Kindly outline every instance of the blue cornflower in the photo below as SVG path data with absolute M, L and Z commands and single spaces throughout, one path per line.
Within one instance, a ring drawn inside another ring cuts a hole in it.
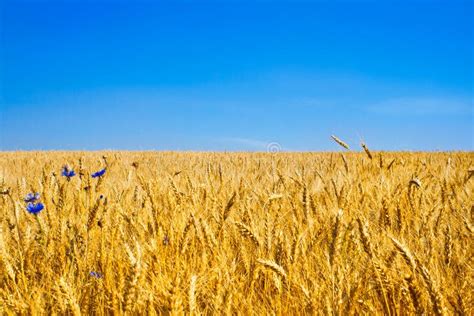
M 62 176 L 66 177 L 69 180 L 71 180 L 69 179 L 77 174 L 73 171 L 75 170 L 69 169 L 69 167 L 68 166 L 64 166 L 62 170 Z
M 106 171 L 106 168 L 103 169 L 92 174 L 92 176 L 93 178 L 100 177 L 104 175 Z
M 92 277 L 97 278 L 102 278 L 103 276 L 101 273 L 93 271 L 92 271 L 88 274 Z
M 32 214 L 37 214 L 42 210 L 44 209 L 44 205 L 41 203 L 28 203 L 26 207 L 27 211 Z
M 40 196 L 40 194 L 38 193 L 28 193 L 25 198 L 24 201 L 28 203 L 34 202 L 38 200 L 39 200 Z

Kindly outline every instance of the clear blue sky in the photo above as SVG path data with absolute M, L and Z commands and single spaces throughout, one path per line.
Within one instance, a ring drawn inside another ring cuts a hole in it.
M 473 150 L 473 6 L 472 1 L 273 1 L 73 1 L 18 1 L 0 0 L 0 150 L 65 149 L 250 150 L 265 150 L 267 143 L 278 142 L 284 150 L 313 151 L 339 149 L 328 137 L 334 133 L 355 147 L 362 138 L 374 149 L 391 150 Z

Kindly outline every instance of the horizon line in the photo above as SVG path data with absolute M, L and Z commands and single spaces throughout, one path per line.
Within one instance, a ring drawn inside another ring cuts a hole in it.
M 224 150 L 170 150 L 148 149 L 144 150 L 126 149 L 109 149 L 87 150 L 83 150 L 75 149 L 71 150 L 63 149 L 57 149 L 39 150 L 33 149 L 35 150 L 0 150 L 0 154 L 5 153 L 69 153 L 88 152 L 92 153 L 109 152 L 122 152 L 145 153 L 224 153 L 237 153 L 260 154 L 287 154 L 310 153 L 334 153 L 338 154 L 343 153 L 364 153 L 364 150 L 343 150 L 337 151 L 333 150 L 307 151 L 291 151 L 283 150 L 276 152 L 265 151 L 233 150 L 226 151 Z M 457 149 L 451 150 L 376 150 L 370 149 L 370 153 L 474 153 L 474 150 Z

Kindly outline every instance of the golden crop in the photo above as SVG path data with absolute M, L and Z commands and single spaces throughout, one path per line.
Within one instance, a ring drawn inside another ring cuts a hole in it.
M 440 315 L 447 314 L 472 315 L 474 311 L 474 244 L 473 153 L 391 153 L 371 152 L 364 147 L 365 153 L 198 153 L 78 152 L 0 153 L 0 314 L 110 314 L 115 313 L 284 315 L 293 314 L 332 314 L 336 315 L 385 314 L 389 315 L 426 314 Z M 23 199 L 28 192 L 39 192 L 45 207 L 38 215 L 27 213 Z M 69 181 L 61 175 L 61 167 L 66 163 L 78 174 Z M 101 178 L 91 178 L 90 174 L 106 166 L 106 174 Z

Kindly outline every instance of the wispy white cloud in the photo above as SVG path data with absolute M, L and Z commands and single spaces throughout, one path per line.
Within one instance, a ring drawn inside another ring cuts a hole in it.
M 440 115 L 472 115 L 473 107 L 473 102 L 472 98 L 451 97 L 402 97 L 400 98 L 396 98 L 388 99 L 378 103 L 373 104 L 367 107 L 367 110 L 372 113 L 390 115 Z
M 235 145 L 239 145 L 243 147 L 245 148 L 243 149 L 260 150 L 266 150 L 268 143 L 268 142 L 260 140 L 246 138 L 234 137 L 224 137 L 219 139 L 222 142 L 229 143 Z
M 266 141 L 255 139 L 236 137 L 222 137 L 216 140 L 220 143 L 227 144 L 231 148 L 238 150 L 258 151 L 277 152 L 284 150 L 288 150 L 287 148 L 283 149 L 279 142 L 271 141 Z

